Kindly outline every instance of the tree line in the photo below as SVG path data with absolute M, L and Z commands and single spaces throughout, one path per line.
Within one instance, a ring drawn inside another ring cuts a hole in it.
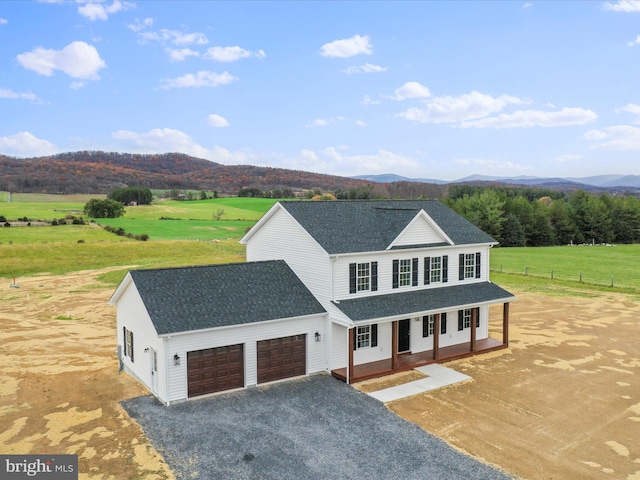
M 640 243 L 640 199 L 632 196 L 600 194 L 596 196 L 582 190 L 567 192 L 529 188 L 503 188 L 468 186 L 450 187 L 448 196 L 443 200 L 446 204 L 499 241 L 502 246 L 543 246 L 592 243 Z

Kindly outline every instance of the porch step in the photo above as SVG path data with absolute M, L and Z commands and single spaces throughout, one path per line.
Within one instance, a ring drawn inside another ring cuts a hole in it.
M 400 385 L 373 392 L 367 394 L 384 403 L 396 400 L 453 384 L 471 379 L 472 377 L 443 366 L 439 364 L 432 364 L 414 369 L 428 376 L 425 378 Z

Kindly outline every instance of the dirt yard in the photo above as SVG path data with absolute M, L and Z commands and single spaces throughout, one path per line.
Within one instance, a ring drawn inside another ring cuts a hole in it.
M 640 480 L 640 304 L 623 295 L 603 294 L 591 297 L 551 297 L 521 293 L 511 307 L 511 348 L 446 365 L 471 376 L 473 380 L 388 404 L 388 408 L 446 440 L 457 448 L 510 473 L 529 479 L 598 478 Z M 81 479 L 168 479 L 174 476 L 139 428 L 118 405 L 119 400 L 147 393 L 132 378 L 119 373 L 115 352 L 115 310 L 106 303 L 114 289 L 105 287 L 94 279 L 102 270 L 63 276 L 42 276 L 15 279 L 21 288 L 11 288 L 8 281 L 0 286 L 0 453 L 78 453 Z M 386 386 L 415 378 L 405 373 L 404 378 L 385 380 Z M 495 310 L 495 318 L 501 318 L 501 310 Z

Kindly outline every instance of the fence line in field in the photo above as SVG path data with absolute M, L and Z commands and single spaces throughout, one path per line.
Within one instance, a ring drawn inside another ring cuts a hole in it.
M 604 277 L 591 274 L 587 272 L 577 271 L 569 272 L 552 268 L 543 268 L 526 266 L 507 266 L 500 264 L 498 268 L 492 266 L 491 271 L 496 272 L 541 278 L 545 278 L 554 280 L 570 281 L 584 284 L 609 287 L 614 288 L 624 288 L 638 290 L 640 287 L 637 285 L 621 282 L 615 278 L 615 275 Z

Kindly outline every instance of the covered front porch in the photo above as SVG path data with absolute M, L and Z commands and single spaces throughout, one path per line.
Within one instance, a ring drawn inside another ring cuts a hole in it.
M 476 339 L 477 309 L 472 309 L 472 319 L 469 331 L 469 341 L 443 347 L 439 346 L 438 335 L 433 335 L 433 349 L 414 353 L 410 352 L 398 353 L 398 321 L 392 322 L 391 347 L 392 354 L 390 358 L 355 365 L 353 357 L 355 328 L 349 329 L 349 358 L 347 367 L 332 370 L 330 374 L 346 383 L 353 383 L 396 373 L 435 363 L 442 363 L 510 347 L 509 346 L 509 302 L 505 302 L 502 307 L 502 341 L 491 337 Z M 440 332 L 440 314 L 436 314 L 435 319 L 435 332 Z

